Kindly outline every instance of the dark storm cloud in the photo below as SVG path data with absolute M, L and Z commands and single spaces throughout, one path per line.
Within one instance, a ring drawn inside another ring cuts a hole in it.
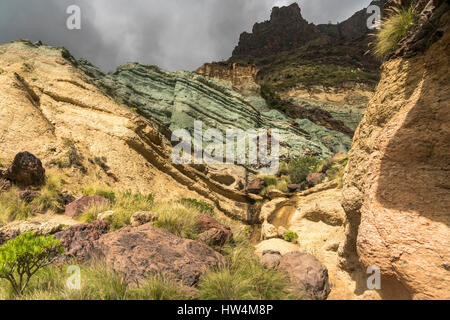
M 40 40 L 47 44 L 66 47 L 77 58 L 84 57 L 105 70 L 109 71 L 128 61 L 137 61 L 147 64 L 154 64 L 170 70 L 186 69 L 192 70 L 204 63 L 228 58 L 237 42 L 242 31 L 250 31 L 254 22 L 269 19 L 271 7 L 289 4 L 294 0 L 131 0 L 0 0 L 0 43 L 25 38 L 35 41 Z M 342 21 L 358 10 L 366 6 L 371 1 L 357 0 L 299 0 L 303 15 L 310 22 L 322 23 Z M 69 31 L 66 27 L 66 8 L 73 4 L 80 6 L 82 13 L 82 29 Z

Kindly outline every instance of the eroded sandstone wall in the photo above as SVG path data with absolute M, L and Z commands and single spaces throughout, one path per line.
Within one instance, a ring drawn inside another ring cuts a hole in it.
M 382 269 L 382 291 L 385 298 L 450 299 L 450 88 L 449 65 L 450 59 L 449 6 L 447 1 L 419 1 L 418 6 L 422 9 L 418 26 L 402 44 L 400 50 L 383 65 L 382 76 L 375 95 L 370 102 L 364 117 L 356 132 L 347 169 L 344 177 L 343 204 L 348 219 L 346 244 L 340 248 L 343 265 L 351 269 L 361 263 L 363 267 L 375 265 Z M 428 40 L 426 45 L 418 46 L 412 51 L 407 49 L 424 39 Z M 430 29 L 430 20 L 434 23 Z

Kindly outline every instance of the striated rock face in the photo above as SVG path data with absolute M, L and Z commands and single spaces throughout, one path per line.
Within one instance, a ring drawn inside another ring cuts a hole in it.
M 422 1 L 422 7 L 430 9 L 432 13 L 422 12 L 421 19 L 438 14 L 434 21 L 440 21 L 433 29 L 421 29 L 422 39 L 428 39 L 430 34 L 436 35 L 435 31 L 440 29 L 440 39 L 436 41 L 423 53 L 416 51 L 413 58 L 395 57 L 384 63 L 382 78 L 376 92 L 356 133 L 344 179 L 343 204 L 347 217 L 347 241 L 341 252 L 346 266 L 351 267 L 356 264 L 355 257 L 365 267 L 373 265 L 380 267 L 382 274 L 382 292 L 386 298 L 450 299 L 450 276 L 448 266 L 450 259 L 450 163 L 450 92 L 449 63 L 450 27 L 449 5 L 443 1 Z M 409 35 L 416 38 L 417 30 Z
M 347 151 L 350 147 L 350 139 L 341 141 L 339 132 L 324 130 L 325 134 L 337 138 L 326 146 L 320 138 L 308 132 L 309 127 L 300 128 L 292 123 L 286 116 L 277 110 L 268 111 L 265 107 L 261 108 L 251 99 L 246 98 L 229 87 L 208 79 L 198 74 L 182 71 L 174 73 L 163 71 L 156 67 L 137 64 L 129 64 L 119 67 L 114 74 L 104 74 L 86 61 L 80 60 L 80 67 L 90 79 L 106 93 L 114 97 L 116 101 L 125 103 L 147 118 L 157 120 L 173 131 L 177 129 L 185 129 L 192 133 L 194 129 L 194 121 L 201 121 L 203 125 L 203 130 L 213 128 L 224 132 L 228 129 L 238 129 L 242 130 L 257 129 L 278 129 L 280 133 L 280 139 L 283 143 L 280 148 L 281 158 L 288 158 L 314 154 L 327 158 L 337 152 Z M 170 133 L 165 129 L 166 136 L 170 137 Z
M 156 87 L 153 100 L 144 95 L 133 94 L 131 98 L 147 97 L 154 107 L 146 118 L 113 100 L 93 84 L 92 80 L 81 69 L 81 63 L 76 62 L 67 51 L 25 41 L 17 41 L 0 46 L 0 152 L 2 159 L 13 159 L 17 153 L 27 150 L 43 161 L 43 166 L 69 172 L 71 188 L 97 183 L 110 185 L 119 190 L 129 190 L 155 194 L 156 198 L 163 196 L 165 200 L 184 198 L 207 198 L 215 204 L 218 209 L 237 219 L 246 220 L 247 210 L 255 201 L 252 197 L 216 182 L 191 166 L 173 164 L 171 157 L 172 145 L 166 137 L 168 130 L 160 122 L 153 120 L 152 115 L 166 106 L 164 98 L 165 90 L 174 91 L 176 77 L 148 71 L 143 66 L 118 71 L 124 81 L 134 73 L 144 72 L 143 79 L 160 76 L 161 82 L 148 80 L 138 88 L 146 91 Z M 199 86 L 202 91 L 201 81 L 208 81 L 198 75 L 201 80 L 191 82 L 180 76 L 177 86 L 180 100 L 190 92 L 183 88 Z M 241 117 L 253 125 L 252 118 L 259 117 L 247 109 L 243 109 L 233 117 Z M 58 156 L 75 155 L 76 159 L 61 163 Z M 180 110 L 177 114 L 184 116 L 182 110 L 186 105 L 180 102 L 174 110 Z M 107 164 L 98 165 L 94 160 L 103 157 Z M 139 83 L 140 77 L 128 79 L 132 83 Z M 43 173 L 40 169 L 37 182 L 42 182 Z M 117 86 L 121 90 L 132 90 L 125 86 Z M 171 109 L 175 96 L 171 92 Z M 140 107 L 144 113 L 146 104 L 142 103 Z M 205 106 L 215 99 L 205 100 Z M 238 94 L 234 93 L 236 101 L 240 99 Z
M 224 258 L 218 253 L 200 242 L 179 238 L 166 230 L 156 228 L 147 224 L 137 228 L 127 227 L 115 232 L 104 235 L 94 244 L 93 255 L 103 258 L 114 270 L 125 274 L 128 283 L 137 283 L 153 272 L 159 272 L 182 282 L 189 287 L 196 284 L 202 274 L 210 268 L 216 267 L 224 263 Z

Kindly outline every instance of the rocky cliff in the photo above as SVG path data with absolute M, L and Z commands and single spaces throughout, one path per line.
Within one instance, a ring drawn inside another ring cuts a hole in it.
M 280 149 L 282 159 L 286 159 L 312 154 L 322 157 L 328 157 L 338 152 L 346 152 L 350 148 L 351 140 L 349 136 L 332 128 L 321 127 L 317 128 L 313 123 L 297 123 L 277 110 L 269 110 L 265 105 L 261 97 L 257 98 L 246 97 L 235 91 L 229 85 L 237 82 L 242 90 L 250 90 L 247 84 L 252 85 L 250 79 L 243 70 L 254 72 L 253 68 L 228 70 L 220 69 L 222 77 L 220 82 L 208 79 L 198 74 L 182 71 L 174 73 L 164 71 L 156 67 L 137 64 L 129 64 L 119 67 L 115 73 L 104 74 L 97 68 L 86 61 L 82 60 L 78 62 L 80 69 L 99 87 L 118 102 L 127 105 L 149 119 L 155 119 L 171 130 L 186 129 L 193 133 L 195 120 L 202 121 L 204 130 L 211 128 L 219 129 L 224 132 L 228 129 L 240 129 L 244 130 L 255 129 L 279 129 L 281 145 Z M 217 69 L 208 69 L 210 74 L 218 74 Z
M 25 41 L 17 41 L 0 46 L 0 157 L 4 163 L 10 162 L 17 152 L 28 151 L 42 159 L 46 168 L 59 171 L 70 184 L 70 190 L 93 183 L 113 186 L 120 190 L 132 190 L 146 193 L 153 192 L 157 198 L 176 199 L 187 197 L 206 199 L 214 204 L 225 213 L 241 220 L 247 220 L 247 209 L 255 202 L 252 197 L 211 179 L 206 169 L 198 169 L 185 165 L 172 164 L 171 154 L 172 146 L 164 133 L 169 131 L 160 122 L 142 116 L 113 100 L 93 84 L 92 80 L 82 70 L 82 65 L 74 60 L 67 51 Z M 165 115 L 164 110 L 164 89 L 172 90 L 176 79 L 164 76 L 161 71 L 147 74 L 163 77 L 165 88 L 160 85 L 160 99 L 158 104 L 161 115 Z M 137 73 L 142 69 L 136 68 L 130 70 Z M 248 119 L 254 116 L 248 111 Z
M 367 53 L 371 32 L 367 27 L 368 14 L 365 9 L 358 12 L 344 22 L 336 24 L 316 25 L 309 23 L 302 17 L 300 8 L 296 2 L 289 6 L 273 8 L 270 20 L 255 24 L 251 33 L 243 32 L 232 56 L 227 62 L 208 63 L 195 71 L 200 74 L 235 88 L 260 108 L 265 108 L 260 102 L 260 97 L 255 90 L 260 86 L 272 90 L 279 95 L 284 109 L 301 109 L 303 117 L 321 126 L 325 123 L 316 121 L 314 115 L 319 112 L 326 113 L 330 119 L 327 124 L 327 128 L 334 127 L 333 122 L 340 121 L 340 132 L 351 132 L 350 137 L 361 120 L 366 107 L 375 90 L 375 85 L 379 78 L 379 61 Z M 375 1 L 371 4 L 383 5 L 385 1 Z M 293 114 L 299 114 L 295 111 L 286 114 L 294 119 Z M 273 107 L 268 100 L 268 108 Z
M 417 2 L 415 10 L 419 16 L 418 24 L 401 43 L 399 50 L 383 63 L 381 80 L 356 133 L 344 179 L 343 204 L 348 220 L 346 245 L 341 247 L 341 255 L 346 258 L 344 265 L 350 268 L 358 263 L 355 258 L 365 267 L 378 266 L 382 273 L 382 292 L 385 298 L 450 299 L 450 248 L 450 162 L 450 81 L 449 76 L 450 14 L 448 1 L 431 0 Z

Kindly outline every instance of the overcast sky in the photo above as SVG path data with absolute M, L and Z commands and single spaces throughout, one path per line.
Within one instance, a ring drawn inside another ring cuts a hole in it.
M 250 31 L 254 23 L 269 19 L 271 7 L 291 4 L 295 0 L 31 0 L 0 0 L 0 43 L 24 38 L 56 46 L 64 46 L 77 58 L 84 57 L 106 71 L 112 71 L 118 66 L 127 62 L 138 62 L 157 65 L 165 69 L 173 71 L 181 69 L 194 70 L 205 62 L 217 61 L 229 58 L 238 41 L 241 32 Z M 311 22 L 320 23 L 343 21 L 359 10 L 368 6 L 371 0 L 298 0 L 303 17 Z M 77 4 L 82 10 L 81 30 L 67 30 L 66 21 L 69 16 L 66 12 L 67 6 Z

